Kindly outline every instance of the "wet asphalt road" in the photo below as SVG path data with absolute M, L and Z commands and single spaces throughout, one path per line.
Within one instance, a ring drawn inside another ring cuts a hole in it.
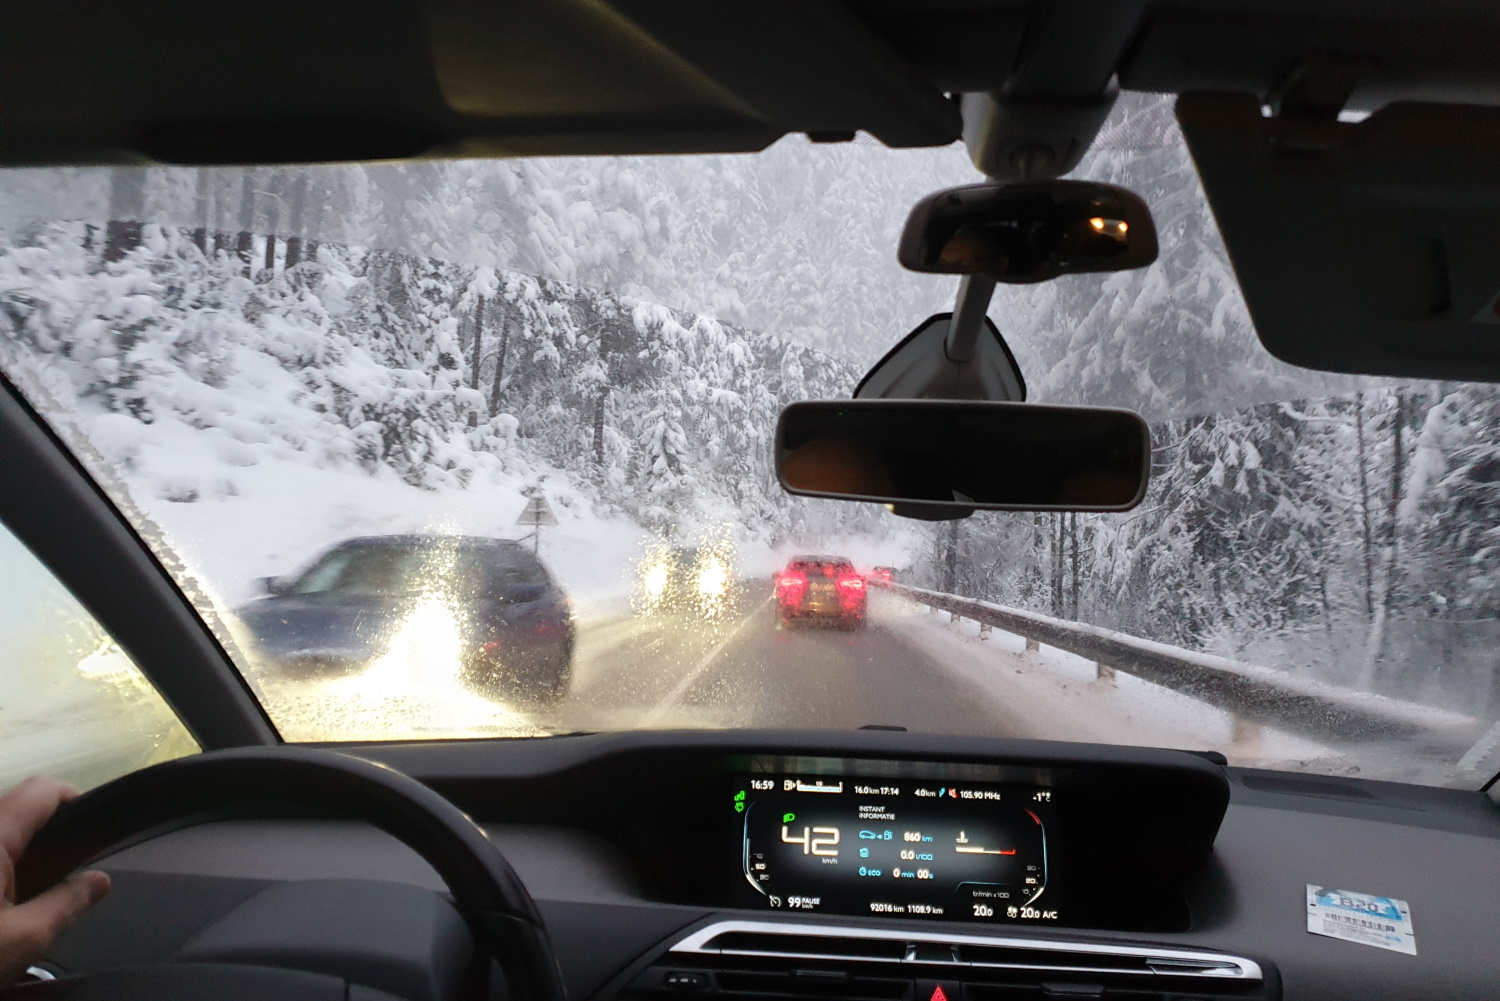
M 999 736 L 1019 734 L 1025 727 L 992 696 L 950 672 L 903 637 L 895 618 L 900 598 L 872 592 L 864 628 L 848 631 L 811 625 L 780 627 L 769 587 L 750 585 L 723 619 L 706 622 L 682 615 L 632 616 L 590 624 L 580 630 L 572 691 L 565 701 L 543 713 L 551 726 L 565 730 L 598 730 L 643 727 L 743 727 L 849 729 L 871 724 L 904 726 L 914 731 Z

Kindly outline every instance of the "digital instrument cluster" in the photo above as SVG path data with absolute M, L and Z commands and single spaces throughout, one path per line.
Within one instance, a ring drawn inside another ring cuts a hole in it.
M 1057 922 L 1060 918 L 1056 891 L 1049 894 L 1049 835 L 1054 816 L 1053 789 L 959 782 L 788 775 L 740 775 L 733 791 L 734 810 L 740 815 L 742 872 L 760 905 L 771 909 L 867 915 L 891 915 L 1002 922 Z

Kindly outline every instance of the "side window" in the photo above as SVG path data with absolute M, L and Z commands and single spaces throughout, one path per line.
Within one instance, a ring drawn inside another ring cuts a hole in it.
M 491 558 L 489 572 L 493 580 L 501 586 L 524 584 L 550 586 L 552 581 L 544 565 L 534 555 L 519 549 L 504 549 Z
M 198 745 L 155 689 L 105 631 L 19 540 L 0 524 L 0 791 L 32 774 L 47 774 L 86 789 L 145 766 L 199 751 Z

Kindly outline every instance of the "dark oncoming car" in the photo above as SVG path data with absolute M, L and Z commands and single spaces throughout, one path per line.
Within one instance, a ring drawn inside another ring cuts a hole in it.
M 777 612 L 782 625 L 811 621 L 833 624 L 845 629 L 855 629 L 864 625 L 867 599 L 866 582 L 847 557 L 820 555 L 794 556 L 776 580 Z
M 652 550 L 638 563 L 635 599 L 638 609 L 648 614 L 673 614 L 701 618 L 719 618 L 731 610 L 734 595 L 731 547 L 704 545 L 700 546 L 657 548 Z
M 293 578 L 267 578 L 263 583 L 269 595 L 239 611 L 259 656 L 284 673 L 345 674 L 372 670 L 385 658 L 398 657 L 411 645 L 422 647 L 422 671 L 447 675 L 486 695 L 554 699 L 566 694 L 570 682 L 574 631 L 568 599 L 539 559 L 516 541 L 426 534 L 354 538 L 338 544 Z M 447 658 L 432 656 L 434 649 L 448 648 Z

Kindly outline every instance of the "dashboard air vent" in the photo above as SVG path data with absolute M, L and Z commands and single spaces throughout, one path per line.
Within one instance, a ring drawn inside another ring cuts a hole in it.
M 1095 940 L 1077 940 L 1014 934 L 949 934 L 937 929 L 873 928 L 811 922 L 728 920 L 705 925 L 672 945 L 636 973 L 614 1001 L 738 1001 L 1022 1001 L 1273 1001 L 1278 996 L 1275 976 L 1253 960 L 1219 953 Z
M 985 969 L 1171 977 L 1213 978 L 1255 982 L 1263 980 L 1260 966 L 1249 959 L 1209 952 L 1100 942 L 995 935 L 947 934 L 932 932 L 757 921 L 728 921 L 714 923 L 693 933 L 671 947 L 671 955 L 707 955 L 832 961 L 846 963 L 892 963 L 907 967 L 932 967 L 949 977 L 944 968 L 976 970 Z
M 706 945 L 705 951 L 712 950 L 722 954 L 795 956 L 846 959 L 850 958 L 900 961 L 906 958 L 907 948 L 904 941 L 833 935 L 804 935 L 787 932 L 745 931 L 727 931 L 713 937 Z

